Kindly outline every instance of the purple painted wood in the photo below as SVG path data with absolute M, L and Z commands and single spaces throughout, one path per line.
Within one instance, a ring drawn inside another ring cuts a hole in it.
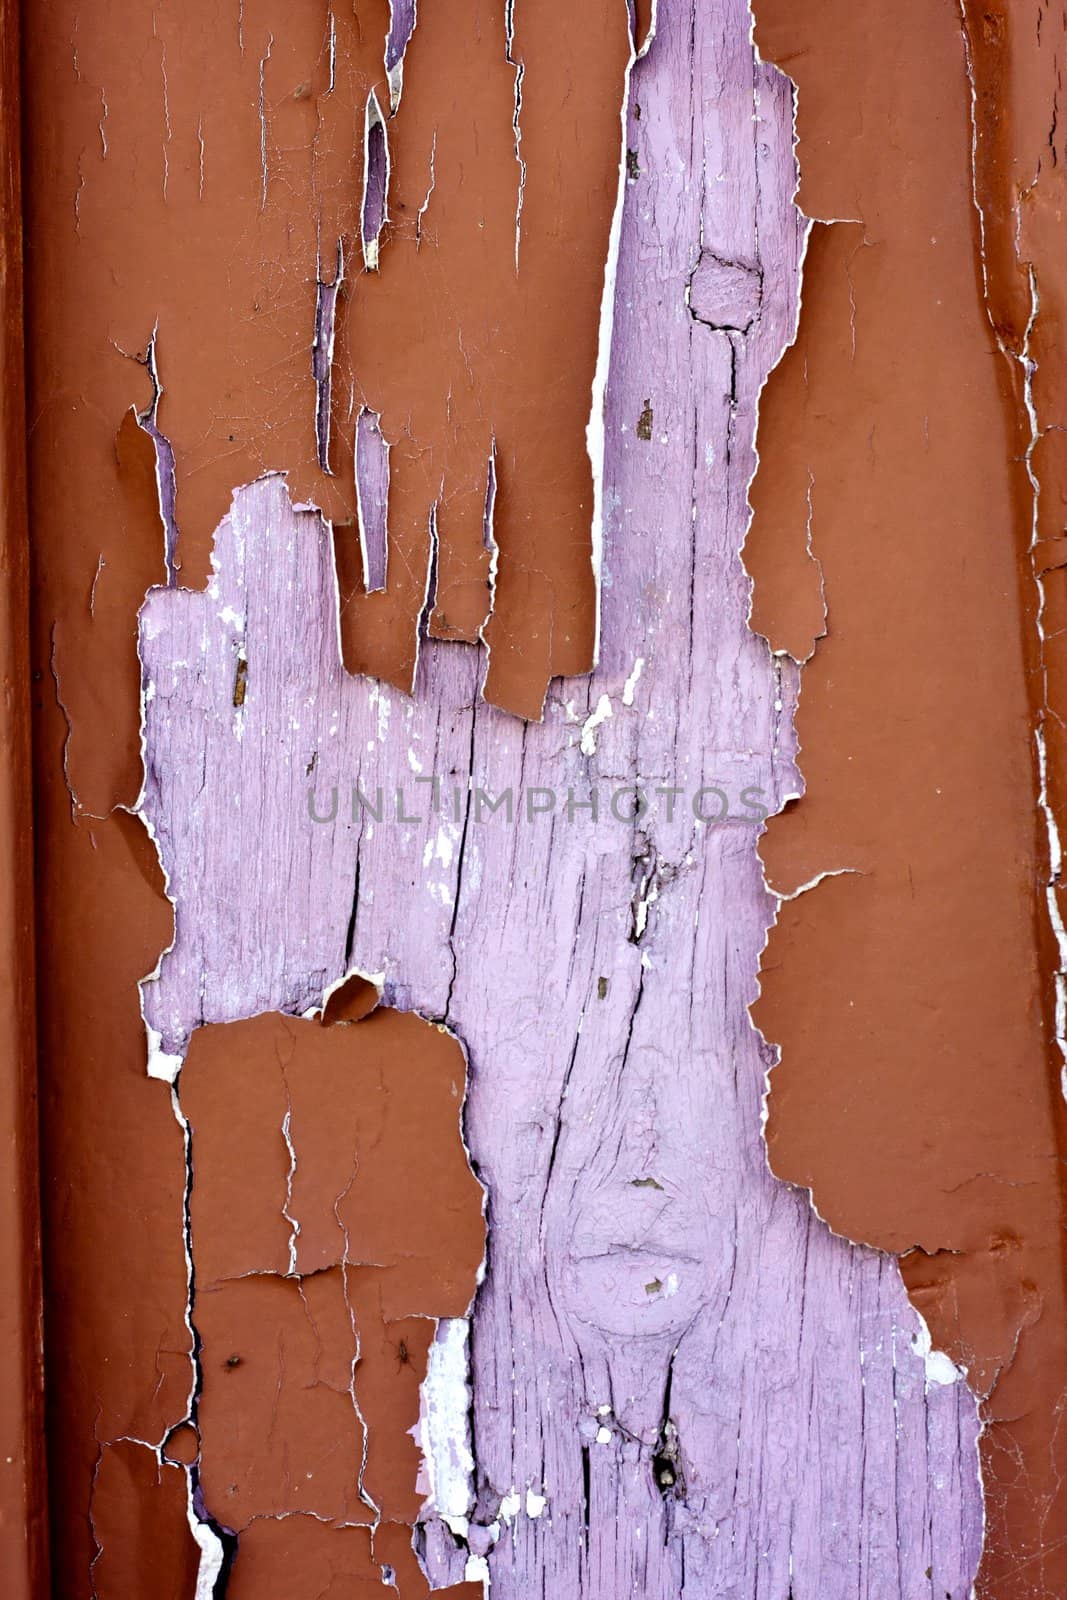
M 176 941 L 143 994 L 157 1072 L 173 1071 L 197 1023 L 310 1006 L 349 966 L 384 974 L 387 1001 L 447 1020 L 470 1052 L 467 1140 L 489 1195 L 490 1250 L 470 1333 L 474 1472 L 463 1481 L 462 1328 L 443 1328 L 429 1440 L 442 1440 L 420 1547 L 437 1584 L 487 1572 L 494 1596 L 667 1600 L 965 1600 L 977 1565 L 982 1523 L 974 1400 L 944 1358 L 929 1355 L 894 1261 L 830 1235 L 805 1198 L 768 1175 L 760 1110 L 770 1056 L 746 1014 L 773 904 L 761 883 L 755 814 L 799 791 L 791 719 L 797 675 L 747 629 L 748 585 L 740 564 L 759 390 L 794 327 L 804 227 L 793 206 L 792 102 L 786 80 L 754 61 L 742 0 L 661 1 L 656 41 L 633 75 L 626 134 L 630 173 L 622 224 L 605 430 L 602 655 L 593 677 L 555 686 L 540 725 L 523 725 L 480 701 L 481 650 L 424 641 L 415 699 L 342 673 L 328 535 L 313 509 L 293 510 L 279 476 L 240 489 L 216 539 L 216 572 L 206 594 L 154 589 L 142 611 L 147 820 L 156 833 L 176 907 Z

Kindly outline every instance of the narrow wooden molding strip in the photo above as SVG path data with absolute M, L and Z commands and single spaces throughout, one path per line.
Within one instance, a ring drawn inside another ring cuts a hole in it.
M 0 1232 L 0 1266 L 4 1287 L 0 1303 L 0 1567 L 4 1594 L 14 1600 L 45 1594 L 47 1578 L 47 1497 L 44 1471 L 40 1237 L 38 1188 L 36 1057 L 34 1001 L 33 878 L 28 618 L 28 526 L 26 492 L 18 7 L 16 0 L 0 0 L 0 337 L 3 341 L 0 389 L 0 842 Z

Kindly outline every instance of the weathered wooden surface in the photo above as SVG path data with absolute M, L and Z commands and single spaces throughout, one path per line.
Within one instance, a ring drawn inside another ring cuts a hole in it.
M 495 1595 L 758 1597 L 964 1600 L 976 1569 L 981 1532 L 974 1401 L 944 1362 L 928 1362 L 894 1261 L 831 1236 L 806 1199 L 768 1176 L 759 1120 L 768 1053 L 747 1019 L 772 906 L 761 882 L 754 804 L 774 810 L 799 789 L 791 722 L 797 680 L 747 627 L 748 586 L 740 565 L 758 394 L 794 325 L 802 227 L 792 204 L 791 98 L 784 79 L 753 62 L 745 6 L 725 0 L 692 10 L 666 2 L 650 54 L 634 71 L 627 127 L 628 164 L 606 416 L 601 661 L 593 676 L 556 686 L 541 724 L 524 724 L 483 703 L 478 649 L 423 640 L 415 698 L 342 673 L 328 532 L 314 510 L 294 511 L 279 476 L 241 488 L 215 539 L 215 575 L 205 593 L 153 590 L 142 613 L 147 818 L 157 836 L 176 909 L 175 943 L 143 998 L 160 1075 L 174 1070 L 198 1024 L 308 1007 L 350 966 L 383 974 L 389 1003 L 448 1021 L 470 1054 L 467 1144 L 490 1197 L 487 1269 L 470 1330 L 474 1475 L 458 1544 L 428 1506 L 420 1542 L 438 1584 L 488 1572 Z M 514 816 L 489 811 L 478 795 L 513 794 Z M 384 814 L 350 809 L 353 784 Z M 651 802 L 639 820 L 627 820 L 635 787 Z M 597 789 L 600 816 L 578 808 Z

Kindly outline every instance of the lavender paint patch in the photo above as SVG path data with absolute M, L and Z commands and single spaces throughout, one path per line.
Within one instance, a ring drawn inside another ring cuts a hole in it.
M 471 1321 L 464 1372 L 462 1329 L 442 1333 L 422 1431 L 430 1496 L 417 1544 L 435 1585 L 486 1570 L 497 1600 L 762 1597 L 772 1600 L 965 1600 L 976 1571 L 982 1526 L 975 1399 L 929 1356 L 894 1260 L 830 1235 L 803 1196 L 769 1175 L 760 1128 L 767 1050 L 747 1018 L 773 907 L 756 853 L 758 818 L 706 822 L 680 801 L 610 821 L 586 807 L 591 791 L 759 787 L 773 811 L 800 789 L 792 718 L 799 672 L 747 629 L 749 585 L 741 565 L 759 391 L 795 327 L 803 223 L 793 204 L 792 100 L 786 80 L 754 59 L 743 0 L 666 1 L 650 54 L 634 70 L 626 143 L 639 157 L 622 218 L 603 446 L 604 548 L 600 663 L 591 677 L 552 686 L 543 723 L 524 725 L 480 700 L 478 654 L 423 639 L 416 698 L 342 672 L 329 535 L 316 511 L 292 506 L 280 475 L 241 488 L 216 536 L 215 572 L 206 592 L 153 589 L 141 613 L 146 773 L 143 812 L 158 840 L 175 905 L 175 941 L 144 988 L 145 1022 L 177 1057 L 196 1024 L 280 1009 L 300 1014 L 349 969 L 381 973 L 386 1003 L 442 1020 L 462 1039 L 471 1065 L 465 1137 L 489 1194 L 489 1267 Z M 574 805 L 528 827 L 478 816 L 477 791 L 572 794 Z M 715 315 L 695 320 L 691 281 L 702 250 L 740 271 L 715 278 Z M 321 823 L 308 814 L 309 789 L 322 801 L 335 789 L 346 799 Z M 384 809 L 346 803 L 353 784 Z M 471 1388 L 470 1422 L 449 1399 Z
M 356 429 L 355 468 L 358 526 L 365 589 L 368 593 L 385 590 L 387 583 L 388 553 L 388 505 L 390 474 L 389 447 L 381 435 L 380 415 L 364 407 L 358 415 Z

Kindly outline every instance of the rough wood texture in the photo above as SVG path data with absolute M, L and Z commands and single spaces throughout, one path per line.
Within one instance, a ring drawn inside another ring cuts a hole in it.
M 144 995 L 158 1073 L 173 1070 L 198 1024 L 308 1007 L 349 966 L 383 973 L 390 1003 L 448 1021 L 470 1053 L 467 1141 L 489 1196 L 488 1268 L 470 1332 L 474 1474 L 459 1547 L 429 1504 L 420 1540 L 438 1584 L 489 1571 L 493 1595 L 798 1600 L 965 1600 L 977 1565 L 981 1528 L 974 1399 L 944 1361 L 928 1360 L 895 1261 L 832 1236 L 801 1195 L 768 1175 L 759 1122 L 768 1052 L 746 1015 L 773 905 L 761 882 L 755 805 L 777 810 L 798 787 L 791 722 L 797 682 L 747 627 L 748 586 L 740 564 L 758 394 L 794 325 L 802 225 L 792 206 L 791 94 L 780 76 L 754 62 L 741 0 L 688 8 L 667 0 L 651 52 L 634 73 L 606 435 L 603 627 L 599 670 L 551 693 L 542 725 L 524 725 L 482 702 L 477 652 L 424 640 L 414 700 L 342 672 L 328 531 L 314 510 L 294 510 L 279 476 L 241 488 L 215 539 L 215 573 L 205 593 L 153 590 L 142 613 L 147 781 L 142 810 L 157 836 L 176 907 L 175 943 Z M 353 784 L 383 815 L 350 807 Z M 635 788 L 650 806 L 631 821 Z M 491 813 L 482 794 L 515 806 Z

